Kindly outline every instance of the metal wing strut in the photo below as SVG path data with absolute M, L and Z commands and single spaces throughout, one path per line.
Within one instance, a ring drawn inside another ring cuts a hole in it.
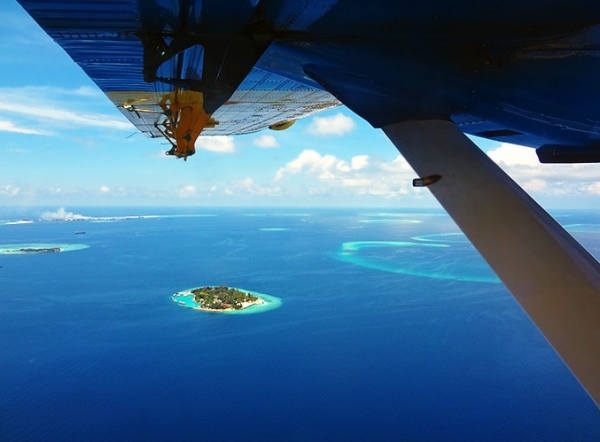
M 438 180 L 428 185 L 430 190 L 497 274 L 581 383 L 596 403 L 600 405 L 600 264 L 547 213 L 451 122 L 432 121 L 410 121 L 386 126 L 383 130 L 410 164 L 421 177 L 439 176 Z

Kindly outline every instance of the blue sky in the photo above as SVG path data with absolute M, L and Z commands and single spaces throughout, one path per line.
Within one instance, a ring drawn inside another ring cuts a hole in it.
M 197 145 L 198 153 L 186 162 L 165 156 L 166 143 L 139 134 L 85 74 L 35 23 L 14 0 L 5 0 L 0 7 L 0 63 L 3 67 L 0 73 L 0 205 L 46 205 L 62 207 L 86 205 L 281 206 L 439 207 L 427 190 L 411 188 L 411 181 L 415 174 L 380 130 L 376 130 L 346 108 L 340 107 L 299 121 L 291 128 L 282 132 L 263 131 L 253 135 L 217 138 L 201 137 Z M 600 165 L 539 165 L 533 149 L 476 140 L 489 155 L 546 208 L 596 208 L 600 200 Z

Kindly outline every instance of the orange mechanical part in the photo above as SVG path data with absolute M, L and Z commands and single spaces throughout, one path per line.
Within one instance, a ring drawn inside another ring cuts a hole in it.
M 177 89 L 172 92 L 164 95 L 158 104 L 162 109 L 164 114 L 167 118 L 163 125 L 165 129 L 161 131 L 166 138 L 170 141 L 173 146 L 166 154 L 185 159 L 195 153 L 195 142 L 202 131 L 206 128 L 214 127 L 218 123 L 213 119 L 211 115 L 206 113 L 203 106 L 203 96 L 201 92 Z

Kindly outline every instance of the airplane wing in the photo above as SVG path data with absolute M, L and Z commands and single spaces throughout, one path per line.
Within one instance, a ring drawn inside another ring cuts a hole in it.
M 139 36 L 141 21 L 137 1 L 67 1 L 58 2 L 36 1 L 26 1 L 20 2 L 46 31 L 90 77 L 132 124 L 149 137 L 160 137 L 165 135 L 156 127 L 164 111 L 158 104 L 163 96 L 173 92 L 178 86 L 162 82 L 145 82 L 142 70 L 144 63 L 144 46 Z M 251 66 L 233 93 L 212 116 L 219 123 L 205 131 L 202 135 L 236 135 L 252 133 L 271 127 L 276 129 L 284 123 L 305 117 L 319 111 L 340 105 L 339 101 L 307 77 L 302 82 Z M 190 75 L 194 78 L 203 74 L 202 63 L 205 53 L 202 47 L 192 47 L 168 60 L 160 68 L 160 76 L 167 78 L 180 78 Z M 155 14 L 175 14 L 178 10 L 177 2 L 172 2 L 166 12 L 161 12 L 157 2 Z M 140 2 L 150 8 L 153 2 Z
M 426 185 L 492 267 L 594 399 L 600 405 L 600 264 L 466 137 L 463 133 L 535 147 L 541 162 L 600 162 L 600 88 L 596 87 L 600 63 L 600 2 L 593 0 L 504 1 L 500 2 L 424 0 L 419 2 L 335 0 L 18 0 L 50 36 L 68 53 L 143 133 L 166 136 L 173 144 L 172 154 L 185 157 L 193 152 L 193 142 L 203 129 L 205 134 L 248 133 L 265 127 L 286 128 L 293 119 L 342 103 L 385 132 L 419 175 L 414 185 Z

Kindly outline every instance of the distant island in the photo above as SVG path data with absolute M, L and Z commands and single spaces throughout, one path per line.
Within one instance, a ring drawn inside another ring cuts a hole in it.
M 198 308 L 202 310 L 222 312 L 224 311 L 241 310 L 253 305 L 266 303 L 265 301 L 258 297 L 237 289 L 222 285 L 220 286 L 206 286 L 182 292 L 178 292 L 175 296 L 193 296 L 194 301 L 200 305 Z
M 7 245 L 0 244 L 0 255 L 38 254 L 53 254 L 61 252 L 67 252 L 86 249 L 90 246 L 83 244 L 68 244 L 46 243 L 24 243 L 20 244 L 5 244 Z
M 4 253 L 47 253 L 60 252 L 63 250 L 59 247 L 50 247 L 48 248 L 25 248 L 10 250 L 8 250 Z

